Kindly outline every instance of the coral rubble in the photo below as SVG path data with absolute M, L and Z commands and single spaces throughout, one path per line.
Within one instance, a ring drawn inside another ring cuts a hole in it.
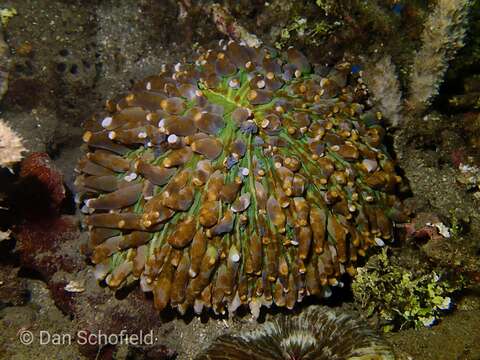
M 197 313 L 209 307 L 217 313 L 233 312 L 242 304 L 247 304 L 257 317 L 261 306 L 274 304 L 291 309 L 307 295 L 323 295 L 329 285 L 337 285 L 342 274 L 355 274 L 355 262 L 373 245 L 382 245 L 392 237 L 392 219 L 398 221 L 404 218 L 399 200 L 393 195 L 400 180 L 382 142 L 384 130 L 380 124 L 381 115 L 368 109 L 366 92 L 347 62 L 331 67 L 312 67 L 303 54 L 291 47 L 284 55 L 262 48 L 257 49 L 231 42 L 199 56 L 194 64 L 177 64 L 136 84 L 130 94 L 107 101 L 106 112 L 87 120 L 84 136 L 87 152 L 77 165 L 77 200 L 85 214 L 84 225 L 89 228 L 90 238 L 84 249 L 96 266 L 95 275 L 115 289 L 138 278 L 143 291 L 153 292 L 155 307 L 161 310 L 170 304 L 182 313 L 192 305 Z
M 260 46 L 262 42 L 255 35 L 250 33 L 241 25 L 234 19 L 227 9 L 218 4 L 214 4 L 206 8 L 207 13 L 209 11 L 211 16 L 219 31 L 238 41 L 244 41 L 247 45 L 252 47 L 256 47 Z
M 310 307 L 299 316 L 284 316 L 274 321 L 266 323 L 258 329 L 233 335 L 225 335 L 218 337 L 207 350 L 196 358 L 197 360 L 220 359 L 299 359 L 330 359 L 352 359 L 360 360 L 374 359 L 381 360 L 394 359 L 393 353 L 389 345 L 364 324 L 357 320 L 350 314 L 336 311 L 321 307 Z
M 16 306 L 25 304 L 28 298 L 28 292 L 25 280 L 18 277 L 18 269 L 11 265 L 2 264 L 0 268 L 0 309 L 4 308 L 3 307 L 12 305 Z

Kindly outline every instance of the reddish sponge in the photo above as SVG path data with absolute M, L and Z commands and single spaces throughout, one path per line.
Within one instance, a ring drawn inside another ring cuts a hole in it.
M 56 168 L 49 156 L 45 153 L 36 152 L 29 155 L 21 164 L 20 179 L 27 184 L 35 187 L 34 192 L 41 192 L 48 196 L 48 204 L 34 204 L 35 197 L 30 200 L 32 206 L 38 205 L 50 207 L 49 209 L 58 211 L 62 204 L 65 198 L 65 189 L 63 185 L 63 175 L 60 170 Z M 24 188 L 29 187 L 26 185 L 21 187 Z

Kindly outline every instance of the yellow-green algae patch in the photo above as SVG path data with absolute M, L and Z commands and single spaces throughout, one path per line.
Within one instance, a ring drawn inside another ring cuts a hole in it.
M 381 253 L 371 257 L 366 266 L 358 269 L 358 273 L 352 285 L 352 289 L 355 299 L 366 312 L 367 316 L 371 316 L 376 311 L 386 324 L 382 327 L 385 332 L 400 328 L 406 328 L 412 326 L 419 328 L 434 325 L 445 311 L 451 309 L 453 305 L 452 294 L 462 289 L 466 283 L 461 275 L 455 280 L 445 272 L 426 272 L 420 269 L 413 271 L 395 263 L 388 255 L 388 248 L 384 248 Z
M 11 18 L 12 18 L 17 15 L 17 12 L 15 8 L 4 8 L 0 9 L 0 20 L 3 27 L 6 27 Z

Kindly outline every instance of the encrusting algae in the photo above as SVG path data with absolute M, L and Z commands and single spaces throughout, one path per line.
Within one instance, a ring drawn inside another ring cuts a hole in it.
M 368 93 L 358 74 L 352 73 L 350 63 L 344 63 L 331 67 L 312 67 L 303 54 L 291 47 L 284 55 L 265 48 L 252 48 L 232 41 L 202 55 L 192 64 L 179 64 L 137 83 L 129 94 L 107 102 L 106 112 L 87 121 L 84 137 L 88 154 L 78 162 L 76 184 L 90 237 L 86 250 L 96 267 L 95 275 L 115 289 L 138 278 L 143 291 L 153 293 L 155 307 L 161 311 L 169 304 L 183 313 L 192 305 L 197 313 L 211 307 L 215 313 L 233 312 L 242 304 L 248 304 L 256 317 L 262 305 L 292 308 L 307 295 L 324 296 L 345 272 L 354 275 L 357 258 L 364 255 L 371 245 L 381 245 L 392 237 L 392 221 L 403 221 L 401 203 L 393 194 L 400 180 L 382 142 L 384 130 L 380 124 L 381 115 L 368 108 Z

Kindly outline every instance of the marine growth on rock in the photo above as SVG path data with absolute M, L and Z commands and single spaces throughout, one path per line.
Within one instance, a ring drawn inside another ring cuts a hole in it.
M 0 119 L 0 168 L 5 167 L 9 168 L 21 160 L 23 156 L 22 153 L 26 151 L 23 145 L 21 136 L 18 135 L 15 131 L 11 129 L 9 125 L 2 120 L 4 119 Z
M 261 360 L 308 360 L 393 360 L 395 357 L 388 343 L 361 322 L 353 318 L 351 314 L 338 312 L 322 307 L 310 307 L 299 316 L 282 316 L 271 322 L 267 322 L 254 331 L 244 331 L 238 334 L 220 336 L 201 354 L 195 359 L 200 360 L 214 360 L 218 359 L 241 360 L 248 359 Z
M 129 94 L 107 102 L 106 111 L 87 121 L 84 136 L 86 155 L 78 162 L 76 183 L 78 198 L 90 236 L 85 251 L 96 266 L 95 275 L 114 289 L 138 279 L 143 291 L 153 293 L 155 307 L 162 311 L 168 304 L 182 313 L 192 306 L 197 313 L 209 307 L 217 313 L 232 312 L 245 303 L 256 316 L 261 306 L 274 304 L 291 309 L 307 295 L 324 296 L 344 273 L 355 274 L 355 262 L 373 245 L 380 245 L 392 237 L 392 220 L 402 218 L 401 206 L 394 193 L 400 179 L 382 143 L 384 130 L 380 124 L 381 114 L 373 112 L 367 105 L 368 93 L 359 76 L 352 74 L 348 63 L 313 68 L 303 54 L 291 47 L 284 55 L 265 48 L 251 48 L 231 41 L 203 54 L 192 64 L 177 64 L 136 84 Z

